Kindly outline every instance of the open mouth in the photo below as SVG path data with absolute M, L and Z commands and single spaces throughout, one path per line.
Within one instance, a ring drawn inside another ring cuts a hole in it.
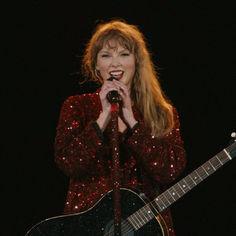
M 124 73 L 124 71 L 119 71 L 121 70 L 117 71 L 112 71 L 108 73 L 113 77 L 117 78 L 119 81 L 121 79 Z

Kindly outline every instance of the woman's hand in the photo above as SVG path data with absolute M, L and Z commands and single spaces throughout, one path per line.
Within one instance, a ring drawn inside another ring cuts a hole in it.
M 132 106 L 132 102 L 130 96 L 130 92 L 127 87 L 127 86 L 120 82 L 115 80 L 113 80 L 115 85 L 117 86 L 118 90 L 117 90 L 120 95 L 122 99 L 122 111 L 123 117 L 125 121 L 130 127 L 131 128 L 137 123 L 137 119 L 136 121 L 133 114 Z
M 118 87 L 114 82 L 116 80 L 111 81 L 105 80 L 101 88 L 99 95 L 102 107 L 102 111 L 100 114 L 98 120 L 97 118 L 97 123 L 102 131 L 102 133 L 105 129 L 111 117 L 111 105 L 107 98 L 108 93 L 111 91 L 118 91 L 119 88 Z
M 137 122 L 134 117 L 132 109 L 132 104 L 130 96 L 130 92 L 126 86 L 122 83 L 116 80 L 110 81 L 106 80 L 102 86 L 99 94 L 102 106 L 102 111 L 100 114 L 98 120 L 97 118 L 97 123 L 102 131 L 102 133 L 105 129 L 110 120 L 111 116 L 111 105 L 107 98 L 108 93 L 111 91 L 118 91 L 118 92 L 122 99 L 122 113 L 125 123 L 129 125 L 131 129 Z

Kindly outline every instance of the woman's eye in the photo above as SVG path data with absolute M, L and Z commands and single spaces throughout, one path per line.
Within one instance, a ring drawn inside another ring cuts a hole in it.
M 109 55 L 107 54 L 102 54 L 101 57 L 109 57 Z
M 129 56 L 131 54 L 127 53 L 123 53 L 120 55 L 125 56 Z

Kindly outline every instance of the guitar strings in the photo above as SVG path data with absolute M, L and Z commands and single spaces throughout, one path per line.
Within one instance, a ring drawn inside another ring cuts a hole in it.
M 124 236 L 136 229 L 133 227 L 132 226 L 127 220 L 128 219 L 121 221 L 121 231 L 123 236 Z M 154 218 L 155 218 L 155 215 L 151 209 L 149 208 L 151 211 L 149 212 L 151 212 L 153 217 L 147 221 L 147 222 L 143 224 L 141 222 L 141 227 L 138 222 L 138 224 L 137 224 L 139 227 L 140 228 L 149 221 Z M 105 233 L 104 236 L 109 235 L 113 233 L 114 233 L 114 226 L 113 229 L 109 232 Z M 158 212 L 157 209 L 151 204 L 155 201 L 151 201 L 150 203 L 154 209 Z M 142 208 L 140 210 L 146 207 L 147 207 L 148 204 L 146 205 Z M 139 213 L 138 215 L 140 216 Z M 137 212 L 138 214 L 138 211 Z
M 128 233 L 133 232 L 131 231 L 136 229 L 131 228 L 131 225 L 126 221 L 128 220 L 123 220 L 121 223 L 121 231 L 123 236 L 127 235 Z M 113 229 L 110 231 L 104 234 L 104 236 L 111 235 L 113 235 L 114 231 L 114 226 Z

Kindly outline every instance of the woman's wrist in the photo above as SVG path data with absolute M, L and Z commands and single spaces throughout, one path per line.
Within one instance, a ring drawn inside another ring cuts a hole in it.
M 105 129 L 109 121 L 110 117 L 109 113 L 103 112 L 101 112 L 97 120 L 96 121 L 98 125 L 102 132 L 104 132 Z
M 139 122 L 134 118 L 131 118 L 128 122 L 129 125 L 131 129 Z

